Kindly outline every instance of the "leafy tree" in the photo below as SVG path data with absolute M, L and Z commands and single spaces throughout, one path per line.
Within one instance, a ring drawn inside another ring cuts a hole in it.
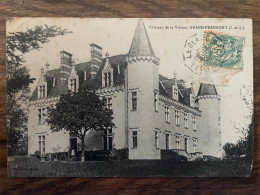
M 226 158 L 233 159 L 239 159 L 243 160 L 248 163 L 252 163 L 253 157 L 253 119 L 252 122 L 249 126 L 247 130 L 248 132 L 246 136 L 247 137 L 241 138 L 234 144 L 232 143 L 227 143 L 223 146 L 223 150 L 224 148 Z
M 240 159 L 247 163 L 251 164 L 253 159 L 253 151 L 254 133 L 253 128 L 254 124 L 253 105 L 252 91 L 251 87 L 246 86 L 242 85 L 240 92 L 240 94 L 248 109 L 249 113 L 247 116 L 245 116 L 246 119 L 250 119 L 251 122 L 247 128 L 243 127 L 243 128 L 238 130 L 244 135 L 234 144 L 230 143 L 226 143 L 223 147 L 223 148 L 225 152 L 226 158 Z
M 26 30 L 25 32 L 12 32 L 7 35 L 6 40 L 6 46 L 7 58 L 6 62 L 7 66 L 6 72 L 7 76 L 7 119 L 8 151 L 8 155 L 21 154 L 21 147 L 28 148 L 23 146 L 26 141 L 26 132 L 27 112 L 27 102 L 29 98 L 30 90 L 29 86 L 35 79 L 30 76 L 28 68 L 24 66 L 26 62 L 23 57 L 24 54 L 28 53 L 33 50 L 39 50 L 42 44 L 49 42 L 49 38 L 54 37 L 65 34 L 70 32 L 65 29 L 55 26 L 50 26 L 45 25 L 44 27 L 40 26 L 35 26 L 34 28 Z
M 225 152 L 226 158 L 234 159 L 235 158 L 239 158 L 245 153 L 241 150 L 243 150 L 243 148 L 241 148 L 242 144 L 240 140 L 235 144 L 231 143 L 229 143 L 229 142 L 224 145 L 223 148 Z
M 104 107 L 104 103 L 94 92 L 85 90 L 79 90 L 78 92 L 74 93 L 69 92 L 61 96 L 59 102 L 47 108 L 48 115 L 46 120 L 50 127 L 53 132 L 57 132 L 63 130 L 67 131 L 76 136 L 81 140 L 81 161 L 85 161 L 85 139 L 86 133 L 90 130 L 98 130 L 100 131 L 109 127 L 114 127 L 113 118 L 113 111 L 110 109 Z

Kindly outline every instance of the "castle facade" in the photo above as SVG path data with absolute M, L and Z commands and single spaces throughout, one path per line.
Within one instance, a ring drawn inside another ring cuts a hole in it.
M 102 48 L 94 43 L 90 45 L 91 58 L 88 62 L 77 64 L 72 64 L 72 54 L 65 51 L 60 51 L 60 65 L 58 69 L 49 70 L 48 64 L 42 69 L 38 84 L 33 92 L 30 103 L 28 125 L 28 153 L 32 154 L 39 150 L 42 154 L 58 152 L 76 151 L 79 140 L 74 136 L 65 131 L 52 132 L 45 120 L 46 107 L 58 101 L 60 96 L 70 90 L 75 93 L 79 88 L 94 88 L 99 96 L 106 100 L 106 107 L 113 109 L 115 127 L 102 132 L 93 130 L 88 132 L 85 139 L 85 150 L 107 150 L 128 148 L 129 154 L 129 159 L 161 159 L 161 150 L 173 150 L 182 155 L 192 158 L 202 155 L 221 157 L 220 99 L 219 95 L 214 85 L 202 83 L 196 95 L 192 84 L 188 87 L 184 80 L 177 79 L 175 74 L 172 78 L 167 78 L 159 74 L 158 69 L 160 61 L 154 52 L 143 21 L 139 19 L 128 54 L 109 56 L 108 52 L 103 58 Z

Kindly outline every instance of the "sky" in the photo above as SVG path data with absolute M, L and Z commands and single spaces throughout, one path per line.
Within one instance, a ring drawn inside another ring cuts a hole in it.
M 241 93 L 244 94 L 248 101 L 252 101 L 253 95 L 253 66 L 252 43 L 252 30 L 251 21 L 246 19 L 172 19 L 168 18 L 164 19 L 151 19 L 143 19 L 148 33 L 148 35 L 156 57 L 160 58 L 159 73 L 168 77 L 172 77 L 175 71 L 177 74 L 177 79 L 184 79 L 186 82 L 186 86 L 190 86 L 190 82 L 194 82 L 194 88 L 196 94 L 199 86 L 198 74 L 194 74 L 191 70 L 184 65 L 183 54 L 185 42 L 190 36 L 196 34 L 202 38 L 204 31 L 203 29 L 190 29 L 191 26 L 207 26 L 209 25 L 232 26 L 232 29 L 222 30 L 216 29 L 213 31 L 228 33 L 237 36 L 241 36 L 246 38 L 243 54 L 243 60 L 244 66 L 242 71 L 232 76 L 226 87 L 215 87 L 221 97 L 221 118 L 222 140 L 223 145 L 227 142 L 231 142 L 235 143 L 241 135 L 238 129 L 248 126 L 251 120 L 245 117 L 250 116 L 250 110 L 242 99 Z M 54 69 L 59 67 L 60 63 L 59 51 L 64 50 L 72 54 L 76 63 L 86 62 L 90 60 L 90 44 L 95 43 L 99 45 L 103 48 L 103 58 L 107 51 L 110 56 L 128 53 L 135 30 L 138 19 L 103 19 L 97 18 L 93 19 L 85 18 L 15 18 L 7 21 L 7 36 L 9 32 L 25 31 L 37 25 L 46 25 L 50 26 L 55 25 L 73 32 L 72 33 L 50 39 L 47 44 L 43 44 L 41 49 L 32 51 L 24 56 L 25 64 L 30 70 L 31 76 L 39 79 L 41 68 L 48 62 L 50 65 L 49 69 Z M 31 86 L 32 92 L 36 85 L 38 80 Z M 246 86 L 247 91 L 241 87 Z

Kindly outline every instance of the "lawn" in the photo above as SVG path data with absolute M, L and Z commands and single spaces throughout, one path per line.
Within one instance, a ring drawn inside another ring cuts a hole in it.
M 119 176 L 123 177 L 136 176 L 141 177 L 145 176 L 149 177 L 154 176 L 179 177 L 199 177 L 203 176 L 212 177 L 245 176 L 249 175 L 251 171 L 251 166 L 241 162 L 228 160 L 216 161 L 180 162 L 168 160 L 133 160 L 111 161 L 96 161 L 78 162 L 56 161 L 57 162 L 50 161 L 42 162 L 34 157 L 16 156 L 8 158 L 8 175 L 14 177 L 95 177 L 97 176 L 102 177 Z

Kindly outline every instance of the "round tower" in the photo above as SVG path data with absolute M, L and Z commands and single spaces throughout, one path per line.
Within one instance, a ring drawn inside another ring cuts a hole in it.
M 128 114 L 127 118 L 128 123 L 127 127 L 128 137 L 129 159 L 160 159 L 160 151 L 156 149 L 153 142 L 155 134 L 155 120 L 154 95 L 159 92 L 159 80 L 158 71 L 159 59 L 155 55 L 153 50 L 143 21 L 140 19 L 138 22 L 132 42 L 127 59 L 126 76 L 127 108 Z
M 222 157 L 221 133 L 220 120 L 220 102 L 221 98 L 218 94 L 216 89 L 214 85 L 210 84 L 203 84 L 203 82 L 200 86 L 197 97 L 197 100 L 199 104 L 199 109 L 201 112 L 200 126 L 199 133 L 199 142 L 200 148 L 203 154 L 204 155 L 218 157 Z

